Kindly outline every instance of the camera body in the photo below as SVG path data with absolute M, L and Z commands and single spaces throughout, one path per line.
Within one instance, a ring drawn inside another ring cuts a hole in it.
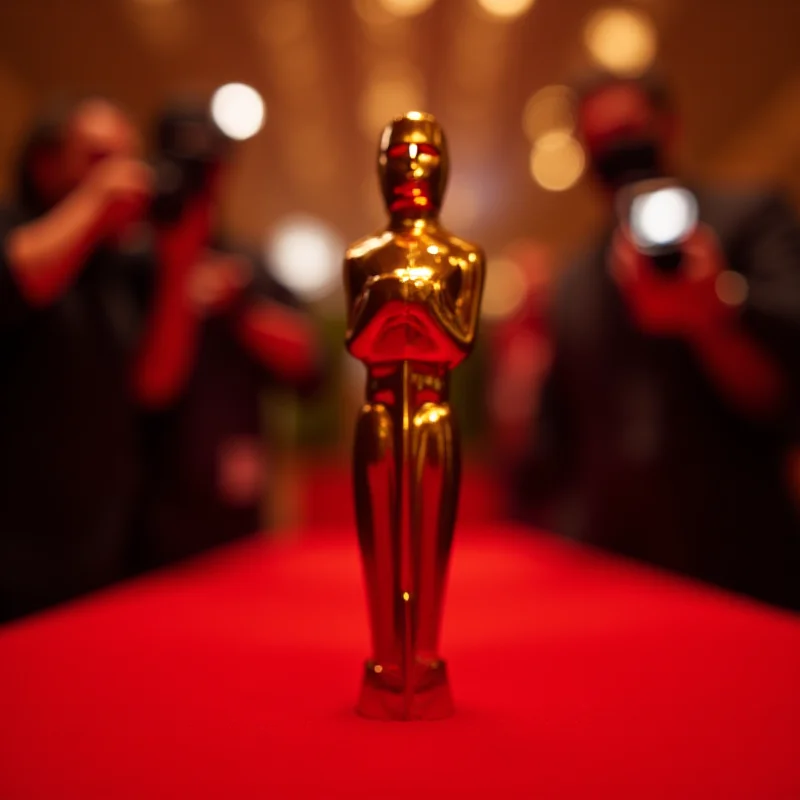
M 231 142 L 216 125 L 208 114 L 195 112 L 166 116 L 160 121 L 157 132 L 157 145 L 158 151 L 153 163 L 156 179 L 156 192 L 151 208 L 151 219 L 157 224 L 166 225 L 173 224 L 180 219 L 187 204 L 207 188 L 212 171 L 227 155 Z
M 637 250 L 651 259 L 655 268 L 665 274 L 675 274 L 680 268 L 684 243 L 692 235 L 698 223 L 698 203 L 693 193 L 672 179 L 655 179 L 635 182 L 624 187 L 617 195 L 617 217 L 626 227 Z

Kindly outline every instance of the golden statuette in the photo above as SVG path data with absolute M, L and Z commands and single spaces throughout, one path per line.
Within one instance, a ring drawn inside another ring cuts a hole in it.
M 372 657 L 367 662 L 357 711 L 366 717 L 386 719 L 435 719 L 452 715 L 453 707 L 444 661 L 439 657 L 438 648 L 446 575 L 455 525 L 460 477 L 460 437 L 449 399 L 450 371 L 468 355 L 475 341 L 486 262 L 481 248 L 449 233 L 438 220 L 448 173 L 447 145 L 442 128 L 431 114 L 410 112 L 389 122 L 381 137 L 378 164 L 381 187 L 389 214 L 388 228 L 354 243 L 347 251 L 344 268 L 347 315 L 346 347 L 367 366 L 366 402 L 360 412 L 355 434 L 354 481 L 358 535 L 365 575 L 372 635 Z

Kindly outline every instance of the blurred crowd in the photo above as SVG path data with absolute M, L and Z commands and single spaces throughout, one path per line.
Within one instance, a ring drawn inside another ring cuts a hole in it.
M 233 145 L 214 124 L 204 103 L 180 103 L 165 110 L 153 127 L 150 154 L 125 112 L 108 98 L 90 96 L 60 103 L 35 123 L 19 159 L 16 195 L 0 219 L 4 246 L 0 263 L 0 347 L 3 369 L 0 407 L 0 619 L 11 619 L 257 531 L 264 478 L 259 396 L 264 386 L 275 382 L 309 392 L 320 379 L 324 361 L 320 339 L 307 311 L 292 293 L 269 277 L 257 255 L 229 240 L 217 224 L 219 199 Z
M 508 472 L 515 517 L 590 543 L 789 608 L 800 609 L 800 519 L 797 502 L 796 450 L 800 416 L 800 229 L 793 210 L 771 189 L 702 186 L 682 180 L 674 165 L 680 119 L 663 79 L 654 73 L 633 81 L 598 73 L 577 79 L 577 125 L 596 182 L 609 210 L 609 224 L 559 275 L 541 312 L 546 324 L 527 322 L 527 337 L 543 327 L 538 361 L 525 349 L 529 375 L 537 384 L 535 416 L 506 441 L 527 441 L 510 455 Z M 547 358 L 546 377 L 537 365 Z
M 266 478 L 259 397 L 266 386 L 280 385 L 308 395 L 320 386 L 327 369 L 326 349 L 310 309 L 269 274 L 260 255 L 230 239 L 218 224 L 220 196 L 236 145 L 219 130 L 201 101 L 167 107 L 144 137 L 113 100 L 89 95 L 48 109 L 32 127 L 19 155 L 15 192 L 0 215 L 0 621 L 12 619 L 258 531 Z M 626 80 L 595 72 L 576 82 L 578 130 L 608 212 L 608 227 L 563 269 L 545 249 L 520 256 L 526 294 L 515 316 L 487 331 L 491 356 L 486 385 L 490 445 L 507 491 L 508 517 L 793 609 L 800 608 L 800 515 L 795 494 L 800 403 L 800 229 L 792 211 L 774 191 L 697 186 L 682 180 L 673 165 L 678 121 L 668 91 L 658 76 Z

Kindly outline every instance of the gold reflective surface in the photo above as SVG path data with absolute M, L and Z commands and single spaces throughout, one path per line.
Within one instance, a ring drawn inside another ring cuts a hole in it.
M 445 583 L 458 503 L 460 457 L 458 429 L 449 402 L 450 371 L 468 355 L 475 340 L 486 263 L 480 247 L 451 235 L 438 221 L 448 170 L 447 144 L 441 127 L 431 115 L 411 112 L 390 122 L 381 136 L 378 162 L 381 187 L 390 217 L 388 228 L 353 244 L 347 251 L 344 268 L 348 321 L 346 344 L 349 352 L 368 366 L 366 401 L 360 412 L 355 434 L 354 477 L 358 533 L 365 574 L 372 635 L 372 658 L 368 661 L 358 711 L 364 715 L 388 719 L 437 718 L 452 714 L 452 702 L 438 646 Z

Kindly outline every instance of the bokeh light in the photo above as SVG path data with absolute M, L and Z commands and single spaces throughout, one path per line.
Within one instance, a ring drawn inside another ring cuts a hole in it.
M 435 0 L 379 0 L 384 9 L 391 14 L 401 17 L 414 16 L 423 12 L 432 6 Z
M 563 191 L 572 187 L 582 175 L 585 165 L 585 157 L 583 149 L 578 141 L 566 131 L 556 130 L 545 133 L 536 140 L 531 151 L 530 162 L 531 175 L 538 185 L 549 191 Z
M 522 121 L 523 129 L 530 142 L 534 142 L 548 131 L 563 131 L 567 133 L 572 133 L 575 124 L 574 113 L 574 92 L 566 86 L 558 85 L 551 85 L 540 89 L 529 98 L 523 110 Z
M 366 26 L 371 27 L 379 27 L 388 25 L 396 21 L 397 17 L 391 13 L 381 4 L 374 0 L 353 0 L 353 8 L 357 15 Z
M 403 62 L 381 66 L 375 70 L 362 96 L 360 108 L 360 118 L 363 131 L 368 138 L 377 140 L 381 130 L 393 117 L 415 109 L 420 111 L 424 106 L 424 83 L 419 72 Z
M 527 288 L 525 275 L 521 267 L 515 260 L 504 257 L 488 259 L 481 311 L 481 316 L 486 320 L 497 321 L 509 318 L 521 307 L 525 300 Z
M 132 0 L 128 9 L 132 12 L 127 17 L 133 28 L 137 30 L 149 47 L 162 52 L 171 54 L 187 46 L 197 32 L 197 20 L 189 4 L 180 0 Z
M 263 100 L 258 92 L 250 86 L 240 83 L 231 83 L 218 88 L 213 95 L 211 103 L 211 112 L 214 120 L 221 130 L 232 139 L 245 140 L 256 134 L 262 128 L 266 115 L 266 109 Z
M 653 62 L 657 48 L 657 38 L 655 28 L 649 17 L 641 11 L 623 8 L 602 9 L 590 17 L 585 27 L 584 38 L 586 46 L 594 60 L 601 66 L 619 75 L 632 76 L 640 74 Z
M 268 267 L 277 280 L 306 300 L 318 300 L 334 290 L 340 282 L 345 243 L 343 239 L 334 228 L 322 220 L 308 215 L 295 215 L 284 219 L 276 225 L 267 243 L 266 252 Z
M 727 305 L 735 307 L 744 303 L 749 293 L 748 283 L 745 277 L 740 273 L 730 270 L 724 270 L 717 277 L 715 281 L 715 290 L 719 300 Z
M 511 19 L 520 16 L 529 10 L 534 5 L 534 0 L 477 0 L 480 7 L 493 16 L 506 19 Z

